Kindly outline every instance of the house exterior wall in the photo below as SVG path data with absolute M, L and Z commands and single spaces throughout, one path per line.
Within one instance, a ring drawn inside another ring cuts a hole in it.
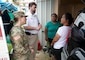
M 85 4 L 82 3 L 81 0 L 70 0 L 72 1 L 68 0 L 54 0 L 54 5 L 52 6 L 54 6 L 53 10 L 54 8 L 53 12 L 56 12 L 58 15 L 60 19 L 62 15 L 63 14 L 67 12 L 73 13 L 72 14 L 75 19 L 78 13 L 78 11 L 83 10 L 81 9 L 85 8 Z
M 58 16 L 60 19 L 61 17 L 64 13 L 68 12 L 72 13 L 72 14 L 75 19 L 78 13 L 78 11 L 80 11 L 83 7 L 84 9 L 85 5 L 79 0 L 35 0 L 37 4 L 37 14 L 41 24 L 42 24 L 42 28 L 40 32 L 39 33 L 39 40 L 40 40 L 42 45 L 45 46 L 46 44 L 44 31 L 46 23 L 51 20 L 51 13 L 55 13 L 59 15 Z
M 53 12 L 57 14 L 58 14 L 59 8 L 58 10 L 59 4 L 59 0 L 53 0 Z

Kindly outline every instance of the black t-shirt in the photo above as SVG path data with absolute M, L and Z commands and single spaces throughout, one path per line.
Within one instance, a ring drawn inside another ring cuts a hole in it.
M 8 12 L 9 11 L 5 10 L 2 15 L 3 24 L 4 23 L 9 23 L 10 21 L 10 15 L 9 17 Z

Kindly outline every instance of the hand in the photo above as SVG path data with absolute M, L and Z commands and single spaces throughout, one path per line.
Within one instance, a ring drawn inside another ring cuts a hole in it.
M 40 23 L 39 26 L 40 30 L 42 27 L 42 25 Z
M 42 25 L 40 23 L 39 26 L 35 29 L 39 31 L 42 27 Z
M 39 32 L 40 28 L 39 26 L 35 28 L 37 29 L 35 30 L 38 30 Z
M 32 46 L 29 46 L 29 47 L 31 51 L 31 53 L 34 53 L 34 50 Z
M 51 45 L 52 46 L 53 46 L 52 42 Z
M 46 37 L 45 40 L 48 41 L 48 37 Z
M 55 44 L 52 42 L 51 45 L 52 46 Z
M 34 49 L 29 49 L 31 50 L 31 54 L 34 53 Z

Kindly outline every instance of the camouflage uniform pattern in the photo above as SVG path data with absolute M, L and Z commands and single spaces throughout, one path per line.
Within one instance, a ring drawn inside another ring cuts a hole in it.
M 13 48 L 13 59 L 16 60 L 29 60 L 29 55 L 30 53 L 29 46 L 26 34 L 25 33 L 21 27 L 15 26 L 11 29 L 11 32 L 10 37 L 12 42 Z

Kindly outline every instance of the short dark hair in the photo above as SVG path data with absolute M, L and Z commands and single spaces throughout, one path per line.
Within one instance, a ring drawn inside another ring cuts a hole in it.
M 52 13 L 51 16 L 53 16 L 53 15 L 57 18 L 58 17 L 56 13 Z
M 73 18 L 71 13 L 66 13 L 64 14 L 66 19 L 68 20 L 68 24 L 71 25 L 73 22 Z
M 29 8 L 33 6 L 33 5 L 37 6 L 38 5 L 34 2 L 30 2 L 29 4 Z

